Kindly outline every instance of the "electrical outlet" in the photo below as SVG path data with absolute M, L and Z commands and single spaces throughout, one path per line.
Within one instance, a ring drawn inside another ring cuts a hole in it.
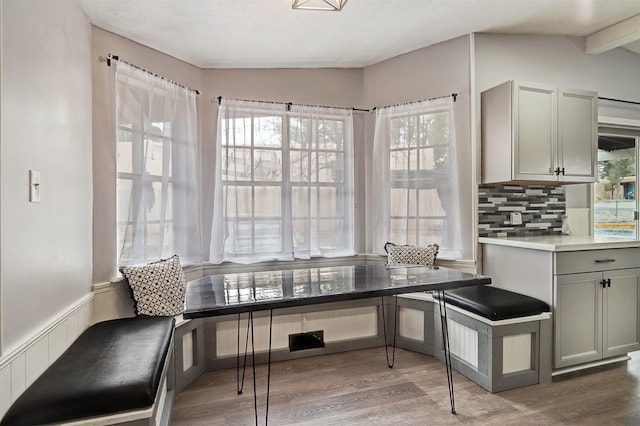
M 511 212 L 510 214 L 511 224 L 514 225 L 521 225 L 522 223 L 522 217 L 520 212 Z

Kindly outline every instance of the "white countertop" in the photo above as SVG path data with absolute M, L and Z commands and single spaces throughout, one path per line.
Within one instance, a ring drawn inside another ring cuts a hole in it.
M 479 242 L 483 244 L 490 244 L 555 252 L 589 250 L 619 248 L 640 247 L 640 241 L 625 239 L 606 237 L 601 237 L 570 235 L 549 235 L 545 236 L 519 237 L 506 237 L 502 238 L 484 237 L 479 237 Z

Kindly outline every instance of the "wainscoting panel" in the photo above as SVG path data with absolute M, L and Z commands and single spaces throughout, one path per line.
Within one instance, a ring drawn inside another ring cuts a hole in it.
M 23 393 L 25 389 L 39 377 L 41 373 L 63 353 L 79 335 L 83 331 L 91 325 L 93 294 L 88 294 L 53 322 L 13 351 L 0 358 L 0 418 L 4 415 L 14 401 Z
M 0 416 L 4 415 L 9 408 L 12 401 L 11 398 L 12 394 L 11 389 L 11 371 L 10 365 L 0 369 L 0 395 L 3 395 L 0 398 Z
M 45 336 L 34 343 L 25 351 L 25 362 L 29 367 L 25 372 L 25 382 L 31 384 L 41 375 L 50 364 L 49 359 L 49 336 Z
M 182 345 L 182 352 L 183 356 L 182 371 L 184 372 L 195 365 L 194 350 L 194 336 L 195 330 L 187 333 L 183 336 Z
M 424 311 L 421 310 L 403 307 L 399 307 L 399 336 L 408 338 L 420 341 L 424 341 Z
M 448 328 L 450 348 L 450 352 L 454 355 L 468 363 L 477 369 L 478 367 L 478 332 L 469 327 L 455 321 L 449 319 L 447 322 Z
M 507 374 L 531 369 L 532 339 L 532 333 L 503 336 L 503 359 L 502 374 Z
M 375 336 L 378 334 L 377 323 L 378 309 L 376 305 L 356 308 L 315 312 L 303 314 L 302 331 L 307 331 L 324 330 L 324 338 L 325 342 L 332 342 Z
M 237 316 L 233 315 L 234 319 L 230 321 L 217 322 L 216 327 L 216 356 L 220 357 L 235 356 L 237 352 L 238 340 L 238 329 Z M 274 316 L 273 321 L 272 350 L 288 348 L 288 335 L 292 333 L 298 333 L 302 331 L 301 326 L 301 314 Z M 269 336 L 269 317 L 254 315 L 254 343 L 256 352 L 265 352 L 268 350 Z M 247 337 L 247 315 L 243 313 L 240 323 L 240 345 L 241 351 L 243 353 Z M 251 344 L 251 334 L 249 333 L 249 340 L 248 345 L 250 352 Z

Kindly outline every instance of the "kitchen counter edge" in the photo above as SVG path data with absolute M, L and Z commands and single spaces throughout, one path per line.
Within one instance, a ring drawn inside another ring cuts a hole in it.
M 552 236 L 518 237 L 479 237 L 479 243 L 546 251 L 557 252 L 607 249 L 630 248 L 640 247 L 640 240 L 625 240 L 613 238 L 601 238 L 590 236 L 572 236 L 554 235 Z

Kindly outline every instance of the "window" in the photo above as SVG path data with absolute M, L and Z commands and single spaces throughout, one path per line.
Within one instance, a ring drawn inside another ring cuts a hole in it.
M 202 261 L 199 213 L 196 153 L 197 143 L 195 93 L 182 87 L 120 62 L 116 64 L 116 95 L 117 213 L 117 231 L 118 265 L 127 265 L 143 263 L 178 254 L 183 262 L 193 263 Z
M 222 100 L 218 120 L 218 154 L 219 180 L 216 184 L 212 246 L 212 261 L 218 263 L 224 260 L 246 263 L 275 259 L 286 260 L 316 256 L 338 256 L 354 254 L 353 215 L 352 117 L 351 110 L 291 105 L 287 110 L 286 105 L 246 101 Z
M 448 112 L 436 112 L 427 114 L 416 113 L 406 116 L 390 117 L 391 136 L 390 141 L 390 217 L 389 240 L 415 245 L 435 243 L 441 245 L 446 214 L 443 204 L 446 199 L 449 149 L 448 130 Z
M 640 237 L 638 226 L 638 211 L 640 206 L 637 183 L 640 158 L 638 154 L 640 147 L 640 107 L 637 103 L 606 98 L 598 98 L 598 181 L 588 187 L 590 199 L 585 205 L 586 196 L 580 196 L 580 190 L 567 192 L 567 212 L 570 220 L 572 233 L 581 235 L 588 234 L 603 237 L 626 238 L 635 239 Z
M 380 252 L 386 241 L 402 244 L 423 245 L 438 244 L 442 255 L 448 258 L 461 258 L 460 219 L 458 198 L 456 151 L 453 118 L 453 101 L 441 99 L 380 109 L 377 114 L 374 147 L 374 188 L 383 188 L 374 192 L 374 227 L 377 231 L 373 251 Z
M 636 193 L 637 171 L 637 153 L 639 137 L 627 135 L 620 131 L 610 129 L 600 133 L 598 140 L 598 181 L 593 186 L 594 236 L 636 239 L 638 234 L 637 225 L 638 198 Z
M 170 129 L 165 137 L 163 128 L 171 129 L 169 123 L 153 123 L 148 131 L 143 130 L 143 126 L 131 123 L 119 123 L 117 131 L 117 148 L 118 170 L 117 188 L 118 222 L 118 234 L 121 238 L 119 245 L 122 249 L 120 259 L 122 264 L 139 257 L 142 262 L 153 257 L 152 253 L 170 250 L 173 236 L 171 231 L 173 223 L 171 210 L 173 181 L 170 168 L 171 148 Z M 138 227 L 134 223 L 133 218 L 139 218 Z M 167 209 L 166 214 L 162 215 L 163 208 Z M 139 238 L 133 238 L 137 230 Z M 157 204 L 156 200 L 164 200 Z M 164 158 L 169 159 L 165 163 Z M 138 199 L 142 202 L 134 202 Z M 164 220 L 160 220 L 161 215 Z

